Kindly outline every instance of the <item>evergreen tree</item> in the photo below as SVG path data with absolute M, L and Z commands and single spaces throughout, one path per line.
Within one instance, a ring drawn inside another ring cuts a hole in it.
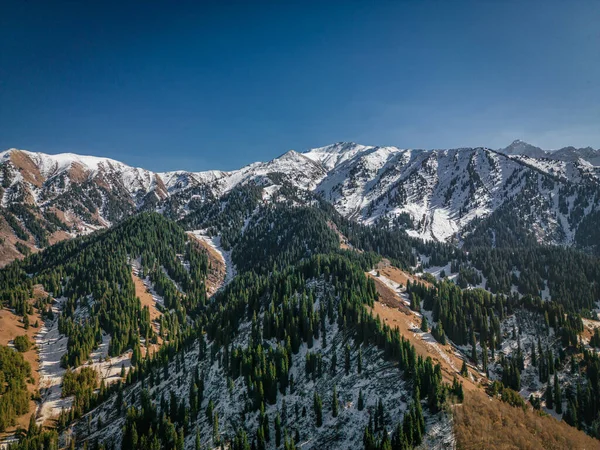
M 466 362 L 467 361 L 463 359 L 463 362 L 461 368 L 460 374 L 464 377 L 468 377 L 469 375 L 468 368 Z
M 430 331 L 429 330 L 428 321 L 427 322 L 427 318 L 423 313 L 422 317 L 421 326 L 421 331 L 426 332 Z
M 557 373 L 555 373 L 554 376 L 554 398 L 555 410 L 557 414 L 562 414 L 562 395 L 560 385 L 558 379 Z
M 351 366 L 350 347 L 351 346 L 347 345 L 345 347 L 345 374 L 348 375 L 349 375 Z
M 316 425 L 317 427 L 321 427 L 323 423 L 322 412 L 322 401 L 320 397 L 316 391 L 315 391 L 313 399 L 313 406 L 315 414 Z
M 281 445 L 282 435 L 281 419 L 279 414 L 277 414 L 275 420 L 275 445 L 277 448 Z

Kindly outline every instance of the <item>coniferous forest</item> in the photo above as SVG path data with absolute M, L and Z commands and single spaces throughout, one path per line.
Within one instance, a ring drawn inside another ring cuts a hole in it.
M 134 449 L 187 448 L 300 448 L 311 436 L 352 419 L 360 429 L 360 443 L 367 449 L 408 449 L 422 444 L 427 432 L 424 418 L 442 413 L 465 397 L 461 377 L 469 375 L 467 364 L 488 376 L 497 371 L 497 378 L 486 391 L 514 407 L 540 409 L 540 403 L 562 415 L 565 422 L 598 438 L 600 419 L 599 357 L 582 345 L 583 318 L 589 317 L 598 293 L 597 277 L 600 265 L 595 258 L 573 250 L 530 246 L 508 250 L 475 247 L 467 251 L 450 245 L 420 241 L 381 224 L 372 229 L 346 220 L 317 198 L 312 208 L 259 203 L 253 186 L 231 192 L 232 208 L 202 208 L 178 223 L 156 213 L 140 213 L 110 229 L 56 244 L 0 270 L 2 304 L 24 318 L 37 309 L 45 320 L 55 319 L 52 307 L 59 307 L 58 328 L 69 340 L 60 364 L 66 369 L 62 384 L 62 396 L 74 398 L 71 408 L 61 411 L 52 430 L 32 424 L 21 436 L 17 449 L 56 448 L 57 442 L 76 448 Z M 374 280 L 365 275 L 384 258 L 411 275 L 431 266 L 450 266 L 445 278 L 424 277 L 428 282 L 408 281 L 404 288 L 414 310 L 426 313 L 421 328 L 442 345 L 451 343 L 464 353 L 463 367 L 452 382 L 444 381 L 440 364 L 418 353 L 409 338 L 371 312 L 379 296 Z M 203 226 L 222 233 L 238 275 L 209 299 L 206 281 L 212 269 L 208 252 L 184 230 Z M 14 424 L 14 418 L 27 412 L 29 367 L 11 350 L 3 351 L 4 392 L 1 405 L 3 427 Z M 109 358 L 131 351 L 131 370 L 122 369 L 120 382 L 106 384 L 86 363 L 107 335 Z M 557 343 L 521 344 L 520 329 L 507 335 L 505 321 L 522 313 L 538 317 L 546 336 L 557 336 Z M 136 296 L 131 274 L 134 262 L 162 299 L 159 333 L 152 325 L 149 311 Z M 403 393 L 396 404 L 361 387 L 360 380 L 368 380 L 375 363 L 393 377 Z M 547 391 L 525 403 L 518 394 L 526 367 L 532 367 Z M 221 382 L 238 412 L 233 415 L 215 394 Z M 580 272 L 578 283 L 558 269 L 558 261 Z M 30 304 L 35 285 L 42 285 L 49 296 Z M 519 348 L 505 355 L 503 344 L 514 337 Z M 356 250 L 340 250 L 340 232 Z M 578 375 L 564 384 L 556 376 L 565 371 Z M 552 301 L 539 298 L 547 283 Z M 140 350 L 160 340 L 161 345 L 153 352 Z M 596 333 L 590 342 L 593 347 L 600 346 Z M 244 211 L 253 211 L 252 219 L 244 220 Z M 466 288 L 483 282 L 485 289 Z M 110 425 L 119 424 L 116 434 Z

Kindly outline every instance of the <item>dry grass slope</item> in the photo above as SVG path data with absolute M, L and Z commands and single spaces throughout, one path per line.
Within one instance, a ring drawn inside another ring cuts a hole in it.
M 542 416 L 532 410 L 525 411 L 521 408 L 513 407 L 496 399 L 492 399 L 483 393 L 474 391 L 466 392 L 464 404 L 454 406 L 454 426 L 457 442 L 457 450 L 494 449 L 596 449 L 600 449 L 600 442 L 588 436 L 583 432 L 553 418 L 548 416 Z

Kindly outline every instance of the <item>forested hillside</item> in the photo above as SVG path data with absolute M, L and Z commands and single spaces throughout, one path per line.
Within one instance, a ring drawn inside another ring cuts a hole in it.
M 70 338 L 61 363 L 68 368 L 63 380 L 62 395 L 75 397 L 71 407 L 56 417 L 57 436 L 35 427 L 21 439 L 20 449 L 44 440 L 77 447 L 120 448 L 291 448 L 362 447 L 369 449 L 406 449 L 432 440 L 438 423 L 449 423 L 449 410 L 465 398 L 464 383 L 516 407 L 564 414 L 564 421 L 598 438 L 600 390 L 597 385 L 598 358 L 593 350 L 600 339 L 586 336 L 582 317 L 591 317 L 597 295 L 597 259 L 573 250 L 529 245 L 508 250 L 477 247 L 459 249 L 449 244 L 425 242 L 383 224 L 370 227 L 346 220 L 327 204 L 313 197 L 310 207 L 293 204 L 296 193 L 291 187 L 277 203 L 260 202 L 260 187 L 250 186 L 232 191 L 227 200 L 216 200 L 177 223 L 155 213 L 138 214 L 110 229 L 54 245 L 0 271 L 3 304 L 24 315 L 34 285 L 42 284 L 50 295 L 36 305 L 48 320 L 53 313 L 49 307 L 59 305 L 58 331 Z M 371 274 L 383 256 L 411 277 L 397 288 L 398 301 L 421 329 L 407 333 L 372 313 L 380 297 Z M 205 284 L 211 268 L 206 250 L 184 230 L 221 236 L 222 247 L 216 250 L 230 256 L 238 274 L 209 299 Z M 94 350 L 109 336 L 108 358 L 131 351 L 131 368 L 122 368 L 120 376 L 108 383 L 85 364 Z M 428 332 L 441 346 L 451 345 L 464 367 L 447 367 L 432 343 L 430 353 L 415 350 L 415 339 L 425 339 Z M 153 321 L 136 296 L 132 278 L 134 268 L 150 289 L 162 316 Z M 559 270 L 558 261 L 582 270 L 578 285 Z M 509 266 L 513 273 L 508 286 L 494 281 L 493 273 L 504 273 Z M 538 298 L 547 282 L 551 301 Z M 465 288 L 472 284 L 482 284 L 491 290 Z M 532 333 L 543 338 L 532 346 Z M 351 248 L 340 249 L 341 239 Z M 434 275 L 421 271 L 437 268 Z M 532 286 L 534 276 L 543 280 Z M 536 332 L 531 321 L 542 326 Z

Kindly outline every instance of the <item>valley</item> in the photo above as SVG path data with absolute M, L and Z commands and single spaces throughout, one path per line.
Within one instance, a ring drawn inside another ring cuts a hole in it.
M 368 450 L 422 448 L 509 448 L 512 441 L 522 448 L 598 448 L 600 341 L 598 314 L 600 263 L 591 246 L 582 247 L 574 237 L 597 208 L 595 172 L 580 162 L 524 161 L 531 157 L 478 149 L 432 152 L 338 144 L 304 153 L 289 152 L 272 161 L 229 172 L 156 174 L 102 158 L 3 153 L 4 171 L 12 177 L 3 192 L 2 222 L 7 233 L 1 244 L 8 264 L 0 272 L 0 345 L 9 346 L 18 334 L 27 334 L 34 345 L 22 354 L 31 371 L 31 381 L 14 388 L 28 390 L 30 409 L 15 415 L 13 424 L 5 428 L 3 438 L 19 449 L 46 442 L 64 448 L 251 448 L 363 448 Z M 533 188 L 543 190 L 545 200 L 514 221 L 504 213 L 529 196 Z M 569 190 L 569 204 L 561 206 L 561 190 Z M 442 179 L 440 175 L 453 173 L 463 184 Z M 492 185 L 510 195 L 493 196 Z M 588 199 L 585 208 L 576 197 L 585 193 Z M 436 197 L 447 189 L 445 205 Z M 533 220 L 533 234 L 522 230 Z M 454 201 L 461 211 L 448 213 Z

